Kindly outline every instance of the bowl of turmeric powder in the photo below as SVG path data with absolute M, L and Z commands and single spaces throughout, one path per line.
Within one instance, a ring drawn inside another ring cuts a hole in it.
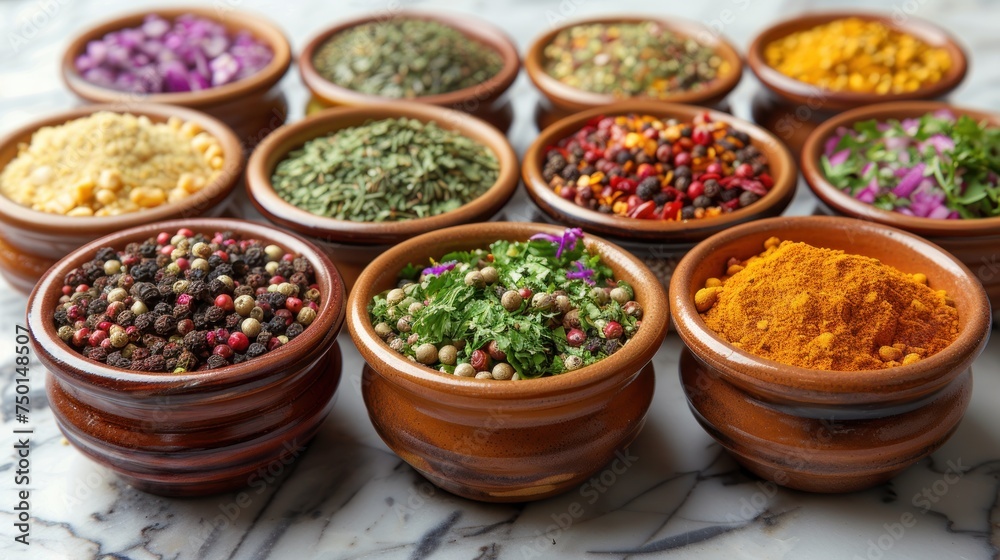
M 845 11 L 811 12 L 776 23 L 759 33 L 751 44 L 747 56 L 748 65 L 765 88 L 754 97 L 752 108 L 753 120 L 780 136 L 796 154 L 808 135 L 818 124 L 841 111 L 874 103 L 943 98 L 960 84 L 967 74 L 968 58 L 962 46 L 943 28 L 908 14 L 902 17 L 889 13 Z
M 49 266 L 77 248 L 97 238 L 135 226 L 168 219 L 219 215 L 243 170 L 244 160 L 240 141 L 228 126 L 204 113 L 180 107 L 145 103 L 86 105 L 34 120 L 0 138 L 0 272 L 15 289 L 28 293 Z
M 972 377 L 970 366 L 986 345 L 990 332 L 990 305 L 982 285 L 965 265 L 941 248 L 917 236 L 884 225 L 845 218 L 818 216 L 768 219 L 731 228 L 699 244 L 679 263 L 670 285 L 671 317 L 685 345 L 679 372 L 690 408 L 703 428 L 749 470 L 780 485 L 806 491 L 832 493 L 856 491 L 883 483 L 940 447 L 956 429 L 971 399 Z

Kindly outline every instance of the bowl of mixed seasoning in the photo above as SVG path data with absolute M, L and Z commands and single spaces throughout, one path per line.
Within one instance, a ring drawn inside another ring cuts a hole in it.
M 544 130 L 527 151 L 522 166 L 522 176 L 529 195 L 548 220 L 602 234 L 652 262 L 681 254 L 700 240 L 735 224 L 781 214 L 791 201 L 797 179 L 797 166 L 784 146 L 769 133 L 756 126 L 720 112 L 692 106 L 635 100 L 577 113 Z
M 978 279 L 955 256 L 915 235 L 880 224 L 839 217 L 773 218 L 735 227 L 710 238 L 691 251 L 679 264 L 670 285 L 671 317 L 687 348 L 681 358 L 680 375 L 690 407 L 704 429 L 750 471 L 777 484 L 800 490 L 829 493 L 850 492 L 882 484 L 940 447 L 956 429 L 972 397 L 972 364 L 985 347 L 990 333 L 990 303 Z
M 11 285 L 27 294 L 50 265 L 90 240 L 138 225 L 173 218 L 221 214 L 225 201 L 243 170 L 244 160 L 239 140 L 225 124 L 203 113 L 179 107 L 134 102 L 125 113 L 118 105 L 91 105 L 59 112 L 26 124 L 0 139 L 0 269 Z
M 235 130 L 246 148 L 251 148 L 267 134 L 285 122 L 288 106 L 286 98 L 276 86 L 291 64 L 290 44 L 281 30 L 266 18 L 226 6 L 223 10 L 210 7 L 167 8 L 126 14 L 94 25 L 73 38 L 64 52 L 61 67 L 63 81 L 78 96 L 91 103 L 130 103 L 136 99 L 198 109 L 220 119 Z
M 506 132 L 513 119 L 513 108 L 504 95 L 520 71 L 520 58 L 512 41 L 503 31 L 487 22 L 470 17 L 420 12 L 403 11 L 382 14 L 378 13 L 341 22 L 321 32 L 308 43 L 299 56 L 299 66 L 303 81 L 312 94 L 307 113 L 338 106 L 358 106 L 395 100 L 416 101 L 469 113 L 483 119 Z
M 314 239 L 329 250 L 350 288 L 362 268 L 387 247 L 426 232 L 464 223 L 486 221 L 496 214 L 511 197 L 517 185 L 517 158 L 503 134 L 486 122 L 463 113 L 424 104 L 398 102 L 364 107 L 329 109 L 274 132 L 253 154 L 247 168 L 247 189 L 254 204 L 268 220 Z
M 637 259 L 615 245 L 581 231 L 539 224 L 501 222 L 458 226 L 428 233 L 394 246 L 365 269 L 349 298 L 348 327 L 366 362 L 362 390 L 371 421 L 387 445 L 437 486 L 466 498 L 493 502 L 519 502 L 544 498 L 570 489 L 598 471 L 637 436 L 651 401 L 654 379 L 651 361 L 668 328 L 666 298 L 656 279 Z
M 875 105 L 842 113 L 819 126 L 805 143 L 802 160 L 803 173 L 808 184 L 825 205 L 823 211 L 890 225 L 922 236 L 951 252 L 970 268 L 984 285 L 995 310 L 1000 309 L 1000 272 L 993 259 L 1000 241 L 1000 118 L 996 114 L 934 102 L 903 102 Z
M 340 374 L 341 354 L 335 340 L 344 320 L 344 286 L 334 266 L 324 252 L 301 237 L 264 225 L 229 219 L 188 219 L 147 224 L 104 237 L 75 250 L 56 264 L 34 289 L 28 301 L 27 322 L 39 360 L 48 371 L 47 395 L 59 427 L 71 444 L 139 489 L 167 496 L 194 496 L 228 491 L 252 483 L 254 472 L 276 461 L 294 462 L 331 409 Z
M 737 50 L 717 32 L 692 21 L 642 16 L 604 17 L 575 21 L 554 28 L 535 40 L 525 59 L 525 67 L 530 78 L 545 98 L 536 112 L 536 120 L 540 130 L 573 113 L 627 99 L 642 98 L 669 102 L 711 106 L 718 105 L 740 81 L 743 63 Z
M 747 53 L 748 64 L 765 88 L 755 96 L 752 107 L 754 120 L 774 132 L 798 154 L 810 132 L 821 122 L 841 111 L 875 103 L 942 98 L 962 83 L 967 71 L 967 56 L 959 43 L 944 29 L 930 22 L 911 16 L 899 19 L 888 13 L 836 12 L 812 12 L 777 23 L 758 34 Z

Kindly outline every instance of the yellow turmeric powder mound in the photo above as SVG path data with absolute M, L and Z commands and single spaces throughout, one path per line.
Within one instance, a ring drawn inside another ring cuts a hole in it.
M 910 364 L 934 354 L 954 341 L 958 333 L 958 312 L 945 292 L 931 289 L 924 274 L 907 274 L 868 257 L 772 238 L 765 243 L 766 251 L 744 262 L 731 261 L 725 277 L 710 279 L 696 296 L 696 304 L 708 327 L 733 344 L 752 354 L 793 366 L 842 371 L 878 369 Z

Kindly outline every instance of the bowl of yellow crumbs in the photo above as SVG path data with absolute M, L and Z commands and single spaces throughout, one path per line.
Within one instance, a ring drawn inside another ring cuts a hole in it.
M 64 111 L 33 121 L 3 136 L 0 144 L 0 271 L 14 287 L 27 293 L 53 262 L 93 239 L 141 224 L 170 219 L 219 215 L 243 170 L 244 160 L 239 139 L 225 124 L 195 110 L 155 104 L 131 103 L 108 105 L 91 105 Z

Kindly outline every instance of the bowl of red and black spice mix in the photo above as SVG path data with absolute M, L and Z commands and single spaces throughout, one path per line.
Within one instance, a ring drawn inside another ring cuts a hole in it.
M 806 182 L 823 203 L 822 211 L 884 224 L 917 234 L 940 246 L 960 259 L 983 284 L 990 298 L 995 317 L 1000 317 L 1000 268 L 996 263 L 996 251 L 1000 244 L 1000 117 L 996 113 L 954 106 L 945 102 L 911 102 L 874 105 L 845 112 L 824 123 L 811 134 L 804 147 L 801 164 Z
M 530 197 L 549 220 L 603 235 L 643 257 L 664 257 L 682 254 L 697 242 L 736 224 L 781 214 L 793 198 L 798 170 L 787 149 L 771 134 L 758 127 L 727 114 L 693 106 L 644 101 L 630 101 L 575 114 L 544 130 L 528 150 L 522 163 L 522 177 Z
M 740 83 L 744 62 L 735 47 L 715 31 L 695 22 L 681 19 L 636 15 L 592 18 L 569 22 L 554 28 L 536 39 L 525 56 L 525 68 L 529 77 L 544 97 L 535 114 L 540 131 L 574 113 L 629 99 L 646 99 L 666 102 L 692 104 L 722 108 L 726 96 Z
M 668 321 L 665 295 L 652 273 L 635 258 L 615 245 L 581 231 L 540 224 L 500 222 L 459 226 L 425 234 L 391 248 L 366 268 L 348 299 L 348 327 L 366 362 L 361 390 L 373 425 L 387 445 L 437 486 L 464 497 L 489 502 L 519 502 L 545 498 L 568 490 L 594 474 L 637 436 L 651 401 L 655 375 L 650 361 L 665 335 Z
M 161 222 L 129 229 L 91 242 L 66 256 L 47 273 L 29 297 L 27 318 L 40 362 L 48 369 L 47 393 L 59 427 L 71 444 L 139 489 L 169 496 L 195 496 L 226 491 L 246 485 L 249 476 L 259 467 L 297 455 L 329 413 L 340 376 L 341 356 L 335 340 L 344 320 L 344 288 L 338 272 L 324 253 L 304 239 L 268 226 L 229 219 L 196 219 Z
M 670 284 L 671 318 L 686 348 L 680 359 L 680 378 L 691 410 L 702 427 L 744 466 L 763 478 L 794 489 L 827 493 L 852 492 L 884 483 L 941 446 L 956 429 L 972 398 L 972 366 L 990 337 L 990 306 L 985 291 L 968 267 L 941 248 L 913 234 L 881 224 L 840 217 L 813 216 L 769 219 L 734 227 L 697 245 L 679 264 Z

